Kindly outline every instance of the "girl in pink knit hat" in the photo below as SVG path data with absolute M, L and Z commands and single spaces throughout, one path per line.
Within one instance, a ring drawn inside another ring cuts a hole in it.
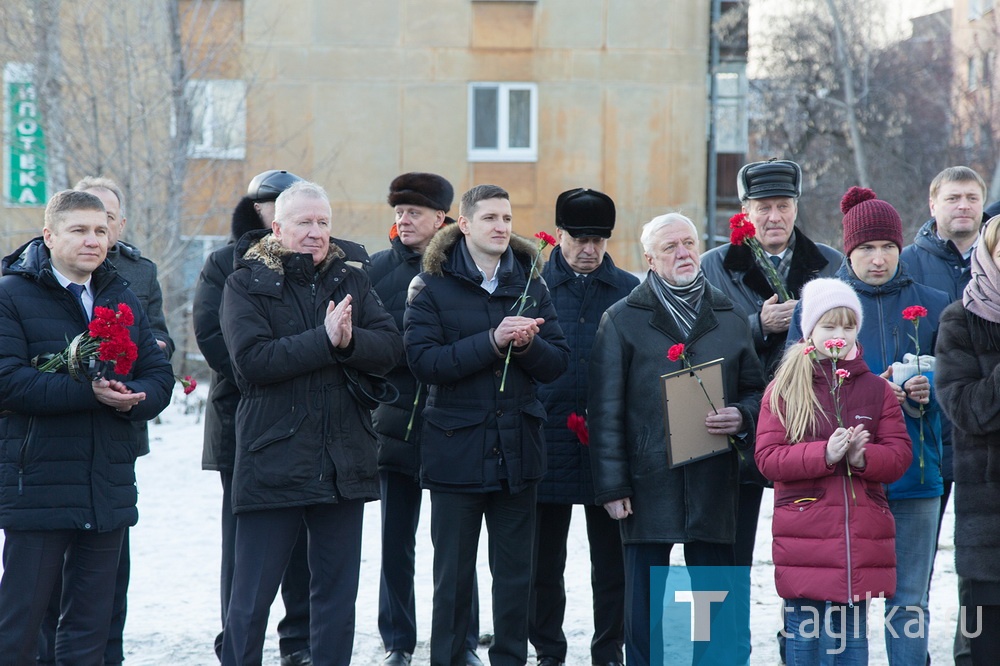
M 764 395 L 757 430 L 755 459 L 762 473 L 774 483 L 773 558 L 777 591 L 784 601 L 787 665 L 868 664 L 867 611 L 871 597 L 893 595 L 896 585 L 895 526 L 882 486 L 900 478 L 912 460 L 911 446 L 895 394 L 884 379 L 871 373 L 856 342 L 862 319 L 862 306 L 852 288 L 840 280 L 823 278 L 807 283 L 802 291 L 802 329 L 806 340 L 790 347 Z

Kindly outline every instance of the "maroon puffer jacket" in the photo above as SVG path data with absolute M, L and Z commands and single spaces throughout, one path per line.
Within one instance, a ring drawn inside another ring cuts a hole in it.
M 892 596 L 896 588 L 895 526 L 882 485 L 899 479 L 912 461 L 911 445 L 898 401 L 885 379 L 871 373 L 861 357 L 837 364 L 851 373 L 840 389 L 841 412 L 845 426 L 863 425 L 873 435 L 866 448 L 866 468 L 848 471 L 846 458 L 830 469 L 825 462 L 826 442 L 837 426 L 829 380 L 831 369 L 829 360 L 817 365 L 812 383 L 828 420 L 821 415 L 814 435 L 801 443 L 790 444 L 777 415 L 769 407 L 773 383 L 765 393 L 758 422 L 755 459 L 764 476 L 774 482 L 773 555 L 777 593 L 784 599 L 802 598 L 846 603 L 880 595 Z

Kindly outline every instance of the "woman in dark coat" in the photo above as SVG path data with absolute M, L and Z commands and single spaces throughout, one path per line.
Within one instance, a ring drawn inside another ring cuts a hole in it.
M 973 664 L 994 664 L 1000 649 L 1000 479 L 1000 364 L 1000 217 L 993 217 L 983 229 L 981 239 L 971 258 L 971 280 L 964 290 L 963 297 L 946 308 L 939 322 L 936 356 L 935 384 L 940 405 L 953 424 L 953 444 L 955 487 L 955 546 L 956 568 L 966 592 L 962 599 L 966 618 L 960 630 L 970 635 Z M 981 625 L 975 619 L 981 608 Z

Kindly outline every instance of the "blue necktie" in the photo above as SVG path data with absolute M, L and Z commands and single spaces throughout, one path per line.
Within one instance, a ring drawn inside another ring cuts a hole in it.
M 79 305 L 84 316 L 87 321 L 90 321 L 90 316 L 82 299 L 82 295 L 85 289 L 84 285 L 68 283 L 67 288 L 74 296 Z
M 770 261 L 776 270 L 777 270 L 781 262 L 781 257 L 776 255 L 770 255 L 769 258 Z

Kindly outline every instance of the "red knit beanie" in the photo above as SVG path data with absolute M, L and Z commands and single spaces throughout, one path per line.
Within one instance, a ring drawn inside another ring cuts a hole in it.
M 840 207 L 843 214 L 843 238 L 845 255 L 849 255 L 857 245 L 873 241 L 893 241 L 901 251 L 903 247 L 902 225 L 900 216 L 891 204 L 882 200 L 878 200 L 875 192 L 870 189 L 853 186 L 843 196 Z

